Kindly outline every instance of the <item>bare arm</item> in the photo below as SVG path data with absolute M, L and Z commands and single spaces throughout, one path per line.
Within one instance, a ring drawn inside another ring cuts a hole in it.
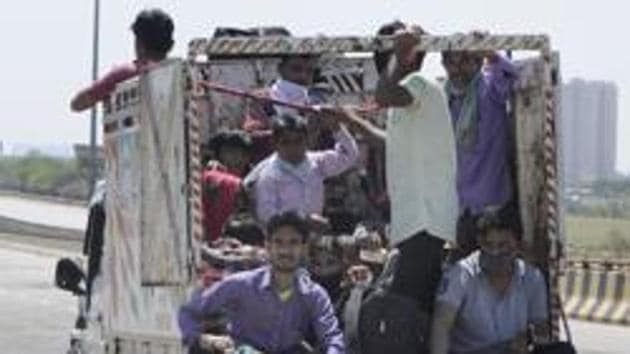
M 340 120 L 344 121 L 350 128 L 366 136 L 372 140 L 377 141 L 380 143 L 384 143 L 386 139 L 386 132 L 373 124 L 367 120 L 361 117 L 349 106 L 345 106 L 340 109 L 338 113 Z
M 390 63 L 385 71 L 379 78 L 376 89 L 375 95 L 375 99 L 378 104 L 383 107 L 404 107 L 413 103 L 413 98 L 409 92 L 406 89 L 399 85 L 399 83 L 405 76 L 414 70 L 407 68 L 402 68 L 395 57 L 391 57 Z
M 438 301 L 434 312 L 431 332 L 430 345 L 430 354 L 448 354 L 450 343 L 450 334 L 456 319 L 457 309 L 450 304 Z
M 107 97 L 115 88 L 117 84 L 133 77 L 139 74 L 139 69 L 133 64 L 117 67 L 108 72 L 101 78 L 94 82 L 89 86 L 81 90 L 75 95 L 71 101 L 70 107 L 73 112 L 80 112 L 92 107 L 100 101 Z
M 71 110 L 74 112 L 81 112 L 95 105 L 98 101 L 90 95 L 90 90 L 86 89 L 81 91 L 75 95 L 71 102 Z
M 378 104 L 384 107 L 404 107 L 414 103 L 414 97 L 403 87 L 399 84 L 401 80 L 409 74 L 419 69 L 418 64 L 416 61 L 414 48 L 419 42 L 417 36 L 411 31 L 407 30 L 396 34 L 395 43 L 395 54 L 390 59 L 389 65 L 380 76 L 377 85 L 375 95 L 375 99 Z

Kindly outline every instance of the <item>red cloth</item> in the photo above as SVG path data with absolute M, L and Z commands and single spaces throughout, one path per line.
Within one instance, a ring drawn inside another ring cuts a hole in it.
M 202 221 L 208 242 L 214 241 L 220 237 L 224 226 L 235 208 L 236 200 L 241 187 L 241 178 L 220 170 L 206 170 L 203 174 L 203 186 L 204 190 L 202 198 Z
M 101 101 L 109 95 L 115 89 L 117 84 L 139 75 L 142 72 L 151 68 L 156 63 L 148 61 L 136 61 L 115 67 L 102 77 L 93 83 L 87 90 L 89 96 L 97 101 Z

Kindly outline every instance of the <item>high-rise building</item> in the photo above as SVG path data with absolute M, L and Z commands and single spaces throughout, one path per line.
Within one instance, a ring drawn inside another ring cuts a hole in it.
M 571 184 L 615 177 L 616 173 L 615 167 L 616 163 L 618 106 L 617 99 L 617 88 L 614 83 L 601 81 L 587 81 L 579 79 L 573 79 L 562 87 L 561 117 L 563 164 L 565 181 Z

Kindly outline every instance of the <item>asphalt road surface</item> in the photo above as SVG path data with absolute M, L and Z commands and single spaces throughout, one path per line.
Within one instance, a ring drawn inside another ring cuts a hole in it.
M 53 285 L 54 266 L 57 258 L 1 248 L 0 250 L 0 352 L 7 354 L 50 354 L 65 353 L 76 312 L 76 303 L 71 294 L 57 289 Z

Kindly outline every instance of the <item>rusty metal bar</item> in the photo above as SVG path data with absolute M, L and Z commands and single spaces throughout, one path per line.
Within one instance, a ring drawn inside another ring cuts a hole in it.
M 290 37 L 255 37 L 196 39 L 189 42 L 188 50 L 189 58 L 193 60 L 199 56 L 206 56 L 235 57 L 247 55 L 258 56 L 275 56 L 289 54 L 310 54 L 315 55 L 329 53 L 366 52 L 383 51 L 393 50 L 393 36 L 381 36 L 379 37 L 337 37 L 333 38 L 321 37 L 300 38 Z M 420 37 L 421 42 L 416 49 L 420 51 L 438 52 L 448 50 L 542 50 L 548 47 L 549 41 L 547 35 L 490 35 L 482 37 L 470 34 L 466 35 L 460 34 L 448 36 L 433 36 L 425 35 Z

